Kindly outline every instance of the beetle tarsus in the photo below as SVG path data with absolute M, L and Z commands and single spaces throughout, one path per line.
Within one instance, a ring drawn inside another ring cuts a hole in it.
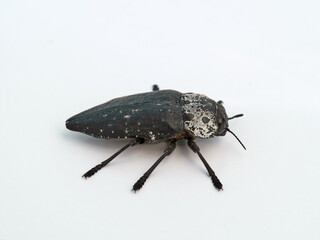
M 205 166 L 212 181 L 215 188 L 220 191 L 221 190 L 223 190 L 223 186 L 219 179 L 218 178 L 215 173 L 205 159 L 200 152 L 200 149 L 198 145 L 192 140 L 188 140 L 188 145 L 191 149 L 193 152 L 197 153 L 200 158 Z
M 219 179 L 218 180 L 217 176 L 213 175 L 215 176 L 211 176 L 211 179 L 214 186 L 218 191 L 223 190 L 223 186 Z
M 148 178 L 148 176 L 143 175 L 134 185 L 132 191 L 136 192 L 136 191 L 141 189 Z
M 110 157 L 104 161 L 94 167 L 87 172 L 83 175 L 84 178 L 88 178 L 90 177 L 100 170 L 104 167 L 115 158 L 122 152 L 128 148 L 128 147 L 136 145 L 138 143 L 142 144 L 143 143 L 143 139 L 138 138 L 131 141 L 131 142 L 127 144 Z
M 153 171 L 160 163 L 165 157 L 170 155 L 174 150 L 176 146 L 176 142 L 174 141 L 172 141 L 168 147 L 164 152 L 162 156 L 154 163 L 134 185 L 132 191 L 136 192 L 137 190 L 141 189 L 144 184 Z
M 152 90 L 155 91 L 159 91 L 159 86 L 156 84 L 155 83 L 152 87 Z
M 87 178 L 91 177 L 93 175 L 97 172 L 103 167 L 102 164 L 100 164 L 96 166 L 84 174 L 82 177 Z

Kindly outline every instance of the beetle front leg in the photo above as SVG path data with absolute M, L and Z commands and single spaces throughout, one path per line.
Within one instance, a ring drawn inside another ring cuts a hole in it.
M 132 191 L 136 192 L 137 190 L 141 189 L 146 181 L 153 171 L 160 163 L 165 157 L 170 155 L 174 150 L 176 146 L 176 142 L 174 141 L 172 142 L 170 142 L 170 144 L 166 150 L 165 150 L 163 155 L 152 165 L 148 171 L 144 173 L 144 174 L 134 185 Z
M 200 152 L 200 148 L 199 147 L 192 139 L 188 140 L 188 145 L 191 149 L 193 151 L 198 154 L 198 155 L 202 161 L 206 168 L 209 174 L 216 189 L 220 191 L 221 190 L 223 190 L 223 186 L 218 178 L 215 173 L 205 159 Z
M 132 141 L 123 147 L 118 151 L 106 160 L 97 165 L 83 175 L 84 178 L 86 178 L 90 177 L 107 165 L 110 162 L 122 152 L 128 148 L 128 147 L 136 145 L 138 143 L 143 143 L 143 139 L 140 139 L 139 138 L 132 140 Z

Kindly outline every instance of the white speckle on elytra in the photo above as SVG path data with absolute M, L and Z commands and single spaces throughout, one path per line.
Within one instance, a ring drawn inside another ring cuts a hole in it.
M 106 126 L 112 127 L 113 125 L 114 124 L 109 124 Z
M 116 120 L 116 117 L 114 117 L 113 120 Z
M 86 129 L 89 129 L 89 127 L 86 127 Z
M 102 118 L 103 117 L 107 117 L 108 115 L 107 114 L 103 114 Z
M 112 130 L 113 135 L 114 133 L 114 131 Z
M 131 116 L 132 115 L 125 115 L 124 118 L 129 119 Z
M 122 113 L 121 109 L 119 112 L 120 113 Z
M 101 134 L 103 131 L 103 129 L 100 129 Z
M 136 123 L 139 125 L 141 125 L 141 122 Z
M 150 137 L 153 142 L 156 138 L 155 135 L 155 133 L 154 135 L 152 131 L 149 131 Z
M 127 139 L 127 136 L 123 137 L 126 139 Z
M 127 128 L 126 127 L 125 132 L 127 134 L 129 132 Z

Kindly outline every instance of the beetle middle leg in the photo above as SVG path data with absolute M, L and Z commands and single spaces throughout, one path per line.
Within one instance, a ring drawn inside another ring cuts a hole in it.
M 110 157 L 104 161 L 94 167 L 83 175 L 84 178 L 86 178 L 90 177 L 96 173 L 97 172 L 104 167 L 115 158 L 122 152 L 128 148 L 128 147 L 136 145 L 138 143 L 142 144 L 144 141 L 143 139 L 137 138 L 138 139 L 134 139 L 129 143 L 123 147 Z
M 169 145 L 166 150 L 165 150 L 163 154 L 144 174 L 134 185 L 132 191 L 136 191 L 135 192 L 143 187 L 144 184 L 153 171 L 160 163 L 165 157 L 170 155 L 174 150 L 176 146 L 176 141 L 171 141 Z
M 200 149 L 198 145 L 191 139 L 188 140 L 188 145 L 191 149 L 193 151 L 198 154 L 198 155 L 202 161 L 206 168 L 212 180 L 213 184 L 217 190 L 223 190 L 223 186 L 219 179 L 218 178 L 215 173 L 205 159 L 200 152 Z

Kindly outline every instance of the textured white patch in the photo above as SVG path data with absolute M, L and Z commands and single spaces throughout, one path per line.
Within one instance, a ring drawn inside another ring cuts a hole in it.
M 125 115 L 124 118 L 129 119 L 131 116 L 132 115 Z
M 114 124 L 109 124 L 106 126 L 112 127 L 113 125 Z
M 152 131 L 149 131 L 150 137 L 153 142 L 156 138 L 155 135 L 155 133 L 154 135 Z
M 102 118 L 103 117 L 107 117 L 108 115 L 107 114 L 103 114 Z
M 101 134 L 103 131 L 103 129 L 100 129 Z
M 112 132 L 113 133 L 114 133 L 113 129 Z
M 127 133 L 128 135 L 128 131 L 129 132 L 127 128 L 125 130 L 126 135 Z
M 204 104 L 210 104 L 209 100 L 206 96 L 198 94 L 191 93 L 187 93 L 182 95 L 182 99 L 183 99 L 185 103 L 182 107 L 184 114 L 190 116 L 190 120 L 185 120 L 184 125 L 185 129 L 191 131 L 196 137 L 203 138 L 207 138 L 212 137 L 218 128 L 216 124 L 214 113 L 213 111 L 203 110 Z

